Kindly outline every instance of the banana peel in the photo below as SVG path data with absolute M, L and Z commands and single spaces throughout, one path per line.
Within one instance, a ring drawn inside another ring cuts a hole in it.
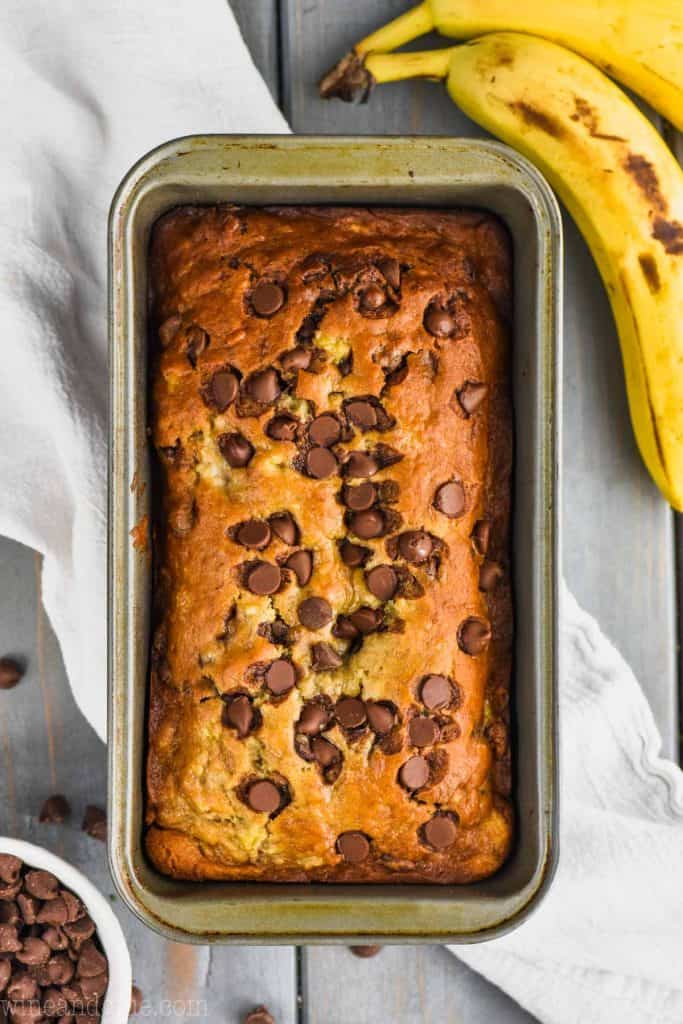
M 672 506 L 683 512 L 683 170 L 653 125 L 608 77 L 579 55 L 544 39 L 517 33 L 493 33 L 459 46 L 422 53 L 371 54 L 353 70 L 363 90 L 369 89 L 367 76 L 375 83 L 417 76 L 445 79 L 450 97 L 469 117 L 525 155 L 541 169 L 560 196 L 587 241 L 605 284 L 618 328 L 631 417 L 640 452 L 656 484 Z

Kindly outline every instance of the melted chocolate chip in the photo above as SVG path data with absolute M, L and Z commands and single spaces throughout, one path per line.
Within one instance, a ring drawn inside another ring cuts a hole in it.
M 467 381 L 460 390 L 456 392 L 459 404 L 466 417 L 472 415 L 479 407 L 485 398 L 488 391 L 487 385 L 479 382 Z
M 378 419 L 377 411 L 374 405 L 365 400 L 352 400 L 347 403 L 345 407 L 346 414 L 350 422 L 364 431 L 372 429 L 377 425 Z
M 285 294 L 283 288 L 277 284 L 266 281 L 261 281 L 256 286 L 251 295 L 251 304 L 256 315 L 262 318 L 268 318 L 272 316 L 280 310 L 284 304 L 285 300 Z
M 248 395 L 258 403 L 263 405 L 272 403 L 278 398 L 281 392 L 280 383 L 276 370 L 271 367 L 261 371 L 257 372 L 251 375 L 247 380 L 245 385 L 245 389 Z
M 342 499 L 347 508 L 355 512 L 360 512 L 370 509 L 377 497 L 377 493 L 375 485 L 367 481 L 355 486 L 345 485 L 342 490 Z
M 406 789 L 410 791 L 414 791 L 423 787 L 427 782 L 429 778 L 429 763 L 422 755 L 414 755 L 405 762 L 401 767 L 399 773 L 399 782 Z
M 311 661 L 313 672 L 333 670 L 340 667 L 343 662 L 342 658 L 330 644 L 323 642 L 312 644 L 311 651 Z
M 310 449 L 306 456 L 306 468 L 309 475 L 316 479 L 323 479 L 336 472 L 338 464 L 335 455 L 326 448 L 320 446 Z
M 370 853 L 370 843 L 367 837 L 361 831 L 348 831 L 343 833 L 337 838 L 336 845 L 337 851 L 348 863 L 355 864 L 363 863 L 368 857 Z
M 318 597 L 310 597 L 301 602 L 297 610 L 299 620 L 304 627 L 310 630 L 317 630 L 322 628 L 332 620 L 333 616 L 332 608 L 324 598 Z
M 476 522 L 471 533 L 471 538 L 476 552 L 480 555 L 485 555 L 489 546 L 491 530 L 491 525 L 490 521 L 484 519 Z
M 329 447 L 337 443 L 341 436 L 341 425 L 336 416 L 330 413 L 323 413 L 312 420 L 308 432 L 310 438 L 314 445 L 325 447 Z
M 270 516 L 269 520 L 270 526 L 274 534 L 287 545 L 292 546 L 296 545 L 299 540 L 299 529 L 291 513 L 286 511 L 281 513 L 276 513 Z
M 246 586 L 253 593 L 260 596 L 265 596 L 274 594 L 279 588 L 282 581 L 281 572 L 278 567 L 266 562 L 257 562 L 254 566 L 249 569 L 246 578 Z
M 454 334 L 456 329 L 456 322 L 453 316 L 446 310 L 441 308 L 435 304 L 431 304 L 427 309 L 424 316 L 424 325 L 426 330 L 435 337 L 440 338 L 447 338 Z
M 486 593 L 494 590 L 497 585 L 503 577 L 504 573 L 502 566 L 498 562 L 491 560 L 487 560 L 481 565 L 479 580 L 479 589 Z
M 367 719 L 366 711 L 364 702 L 357 698 L 342 698 L 335 706 L 334 712 L 337 720 L 342 727 L 348 730 L 352 730 L 363 726 Z
M 220 412 L 225 411 L 236 399 L 239 389 L 239 382 L 235 373 L 227 369 L 216 370 L 203 394 L 210 404 Z
M 250 700 L 245 694 L 240 694 L 229 699 L 224 709 L 222 719 L 223 723 L 234 728 L 237 732 L 239 737 L 243 738 L 247 736 L 251 730 L 255 719 L 255 714 Z
M 465 508 L 465 492 L 462 484 L 457 481 L 450 481 L 441 485 L 436 491 L 433 503 L 436 509 L 449 518 L 457 518 L 463 515 Z
M 436 722 L 431 718 L 419 716 L 410 720 L 408 728 L 409 739 L 412 745 L 420 748 L 432 745 L 436 742 L 439 736 L 439 728 Z
M 361 567 L 365 563 L 372 553 L 371 549 L 353 543 L 345 539 L 340 545 L 340 555 L 344 564 L 351 568 L 356 568 Z
M 392 707 L 389 703 L 368 701 L 366 704 L 366 712 L 369 726 L 376 734 L 381 736 L 389 733 L 395 724 L 396 716 Z
M 282 798 L 280 791 L 276 785 L 270 781 L 265 779 L 252 782 L 247 791 L 247 801 L 250 807 L 255 811 L 271 815 L 279 809 L 281 804 Z
M 340 761 L 342 757 L 341 750 L 328 740 L 319 736 L 315 736 L 311 742 L 311 750 L 315 759 L 323 768 L 327 768 Z
M 389 285 L 395 290 L 400 289 L 401 279 L 401 270 L 399 262 L 396 258 L 391 257 L 387 257 L 380 260 L 377 265 L 380 271 Z
M 460 624 L 457 635 L 458 643 L 462 651 L 471 656 L 477 656 L 485 651 L 491 638 L 491 630 L 488 623 L 478 617 L 472 616 L 466 619 Z
M 158 336 L 162 349 L 167 348 L 173 341 L 177 335 L 182 323 L 182 318 L 178 315 L 174 315 L 163 322 L 158 329 Z
M 372 454 L 362 451 L 353 451 L 349 455 L 344 465 L 344 471 L 346 476 L 354 478 L 367 478 L 376 474 L 380 467 L 378 460 Z
M 433 547 L 433 542 L 429 534 L 421 530 L 416 530 L 412 531 L 408 531 L 400 535 L 398 539 L 398 548 L 401 555 L 408 562 L 419 565 L 427 561 L 432 553 Z
M 348 618 L 355 629 L 362 635 L 368 635 L 376 631 L 382 623 L 382 614 L 379 610 L 364 606 L 349 614 Z
M 312 355 L 311 350 L 298 346 L 284 353 L 280 358 L 280 362 L 282 367 L 285 372 L 292 372 L 301 369 L 305 370 L 310 366 Z
M 252 519 L 241 524 L 236 531 L 235 538 L 239 544 L 247 548 L 252 549 L 261 550 L 267 546 L 271 539 L 271 530 L 268 524 L 262 520 Z
M 292 553 L 285 563 L 285 566 L 294 572 L 299 586 L 305 586 L 311 579 L 313 567 L 313 557 L 310 551 L 304 550 Z
M 294 417 L 288 414 L 278 414 L 271 419 L 266 425 L 265 432 L 270 438 L 277 441 L 290 442 L 295 441 L 300 422 Z
M 433 674 L 425 677 L 420 686 L 420 698 L 425 707 L 431 710 L 447 707 L 451 703 L 453 695 L 452 685 L 449 679 L 442 675 Z
M 378 565 L 369 570 L 365 574 L 365 578 L 366 584 L 370 592 L 381 601 L 385 602 L 391 600 L 394 596 L 398 588 L 398 576 L 394 569 L 388 565 Z
M 437 813 L 433 818 L 426 822 L 422 828 L 422 834 L 426 843 L 436 850 L 442 850 L 449 847 L 454 843 L 457 833 L 457 827 L 452 817 L 447 814 Z
M 315 702 L 310 702 L 303 706 L 299 719 L 296 725 L 296 731 L 309 736 L 315 735 L 323 730 L 329 721 L 329 714 L 322 704 Z
M 279 658 L 272 661 L 265 673 L 265 683 L 270 692 L 277 696 L 283 695 L 291 690 L 295 686 L 297 675 L 296 670 L 293 664 L 288 660 L 284 658 Z
M 382 512 L 376 509 L 367 509 L 369 510 L 353 513 L 349 519 L 349 526 L 352 532 L 360 538 L 365 540 L 380 537 L 385 531 L 385 520 Z
M 366 311 L 377 311 L 386 303 L 386 295 L 383 289 L 378 284 L 369 284 L 360 294 L 359 299 L 361 312 Z
M 248 465 L 254 454 L 254 449 L 250 442 L 240 433 L 228 433 L 219 436 L 218 441 L 219 450 L 228 463 L 233 468 L 242 468 Z
M 186 339 L 185 350 L 188 360 L 193 368 L 196 368 L 197 361 L 199 357 L 209 347 L 209 337 L 207 333 L 197 325 L 191 325 L 186 332 Z

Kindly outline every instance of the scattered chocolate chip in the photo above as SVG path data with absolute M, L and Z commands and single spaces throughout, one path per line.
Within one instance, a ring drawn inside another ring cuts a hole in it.
M 131 992 L 131 999 L 129 1012 L 129 1016 L 137 1014 L 142 1007 L 144 997 L 142 991 L 137 985 L 133 985 Z
M 333 635 L 337 638 L 341 639 L 354 640 L 359 636 L 359 632 L 353 624 L 348 616 L 344 615 L 339 615 L 332 630 Z
M 230 370 L 222 369 L 216 371 L 211 378 L 209 383 L 204 392 L 209 404 L 213 406 L 220 412 L 224 412 L 236 399 L 239 389 L 239 382 L 237 376 Z
M 281 392 L 279 379 L 276 370 L 271 367 L 253 374 L 246 380 L 245 389 L 248 395 L 258 403 L 263 405 L 270 404 L 278 398 Z
M 332 620 L 333 616 L 332 609 L 326 599 L 319 597 L 310 597 L 300 603 L 297 610 L 299 620 L 304 627 L 310 630 L 317 630 L 322 628 Z
M 491 630 L 489 624 L 482 619 L 475 616 L 470 616 L 459 625 L 457 636 L 459 646 L 463 652 L 471 656 L 476 656 L 482 653 L 488 646 L 491 636 Z
M 364 431 L 372 429 L 377 425 L 378 419 L 377 411 L 374 405 L 365 400 L 351 400 L 345 406 L 346 414 L 350 422 Z
M 358 958 L 372 958 L 381 952 L 382 947 L 378 945 L 356 945 L 349 947 L 350 951 Z
M 186 333 L 186 338 L 185 351 L 188 359 L 193 368 L 196 368 L 197 361 L 199 357 L 209 347 L 209 334 L 197 325 L 193 324 L 188 329 Z
M 240 694 L 228 699 L 225 707 L 223 711 L 222 719 L 225 724 L 234 728 L 240 738 L 246 737 L 251 731 L 255 716 L 251 702 L 246 695 Z
M 394 596 L 398 588 L 398 576 L 395 570 L 389 565 L 378 565 L 365 572 L 365 578 L 366 584 L 370 592 L 379 600 L 383 602 L 391 600 Z
M 309 426 L 308 434 L 313 444 L 324 447 L 329 447 L 337 443 L 341 436 L 341 425 L 336 416 L 330 413 L 323 413 L 312 420 Z
M 310 448 L 306 456 L 306 469 L 309 475 L 316 479 L 323 479 L 336 472 L 338 465 L 335 455 L 327 448 L 320 446 Z
M 43 804 L 39 816 L 40 823 L 61 823 L 70 815 L 71 809 L 67 800 L 62 794 L 55 794 L 47 799 Z
M 486 554 L 490 540 L 491 529 L 491 525 L 490 521 L 484 519 L 476 522 L 471 533 L 471 538 L 476 552 L 482 556 Z
M 439 739 L 439 728 L 436 722 L 431 718 L 420 716 L 410 720 L 408 728 L 409 739 L 412 745 L 420 748 L 433 745 Z
M 340 667 L 343 662 L 342 658 L 330 644 L 323 642 L 312 644 L 311 651 L 311 662 L 313 671 L 322 671 L 333 670 Z
M 89 978 L 100 974 L 107 969 L 107 962 L 105 958 L 95 945 L 91 938 L 82 945 L 77 963 L 76 972 L 79 977 Z
M 368 857 L 370 853 L 370 843 L 366 835 L 359 831 L 347 831 L 338 836 L 336 843 L 337 852 L 349 863 L 354 864 L 359 864 L 365 861 Z
M 452 315 L 446 310 L 441 308 L 437 305 L 431 304 L 427 309 L 424 316 L 424 325 L 426 329 L 432 336 L 440 338 L 447 338 L 454 334 L 456 327 L 456 322 Z
M 254 454 L 254 449 L 250 442 L 240 433 L 227 433 L 219 436 L 218 441 L 218 446 L 221 453 L 231 467 L 232 468 L 242 468 L 248 465 Z
M 64 901 L 67 908 L 68 918 L 68 922 L 74 922 L 85 915 L 85 909 L 80 900 L 69 891 L 64 889 L 60 889 L 60 896 Z
M 369 727 L 377 734 L 381 736 L 390 732 L 394 725 L 396 716 L 391 706 L 384 702 L 367 701 L 365 706 Z
M 286 567 L 293 571 L 297 579 L 299 586 L 305 586 L 311 579 L 313 567 L 313 557 L 310 551 L 305 550 L 301 550 L 290 555 L 285 563 Z
M 161 346 L 165 350 L 173 341 L 177 335 L 182 323 L 182 319 L 180 315 L 174 315 L 165 320 L 158 328 L 158 335 Z
M 412 791 L 418 790 L 426 784 L 429 778 L 429 763 L 422 755 L 414 755 L 407 760 L 401 767 L 399 773 L 399 782 L 406 789 Z
M 433 503 L 436 509 L 449 518 L 458 518 L 465 512 L 465 492 L 461 483 L 457 481 L 450 481 L 440 485 L 436 492 Z
M 54 898 L 48 899 L 37 912 L 36 917 L 36 922 L 40 924 L 47 924 L 57 926 L 61 926 L 68 922 L 68 913 L 66 905 L 61 896 L 57 896 Z
M 267 562 L 260 561 L 254 564 L 252 568 L 248 571 L 246 578 L 246 586 L 253 593 L 259 596 L 266 596 L 274 594 L 280 587 L 282 580 L 281 570 L 278 567 Z
M 346 507 L 355 512 L 361 512 L 370 509 L 377 497 L 377 494 L 375 485 L 366 481 L 357 486 L 345 485 L 342 490 L 342 499 Z
M 421 530 L 413 530 L 401 534 L 398 539 L 398 548 L 401 555 L 405 560 L 413 564 L 421 564 L 428 560 L 433 550 L 433 542 L 429 534 Z
M 497 585 L 503 577 L 504 573 L 502 566 L 498 562 L 491 560 L 486 560 L 481 566 L 479 578 L 479 589 L 485 593 L 494 590 Z
M 107 831 L 107 817 L 105 811 L 94 805 L 87 805 L 85 811 L 82 823 L 82 830 L 92 837 L 101 841 L 106 841 Z
M 455 840 L 457 833 L 457 827 L 452 817 L 447 814 L 437 813 L 435 816 L 425 823 L 421 830 L 425 841 L 432 847 L 437 850 L 442 850 L 447 848 L 452 845 Z
M 276 785 L 268 780 L 264 779 L 251 783 L 247 791 L 247 800 L 250 807 L 255 811 L 265 813 L 271 815 L 280 808 L 282 798 L 280 791 Z
M 24 670 L 20 664 L 14 659 L 9 657 L 2 657 L 0 660 L 0 690 L 8 690 L 14 688 L 20 681 L 24 674 Z
M 357 568 L 363 566 L 372 553 L 371 549 L 353 543 L 345 539 L 340 545 L 340 555 L 344 564 L 351 568 Z
M 86 914 L 75 921 L 64 925 L 63 930 L 69 940 L 71 946 L 78 952 L 82 946 L 84 942 L 91 938 L 95 932 L 95 925 L 91 918 Z
M 359 299 L 361 311 L 375 311 L 381 308 L 386 302 L 386 295 L 383 289 L 377 284 L 369 284 L 360 294 Z
M 309 367 L 312 358 L 312 354 L 311 350 L 298 346 L 284 353 L 280 358 L 280 364 L 285 372 L 290 372 L 301 369 L 305 370 Z
M 59 928 L 50 926 L 43 930 L 42 939 L 47 943 L 51 950 L 66 950 L 68 946 L 68 939 L 64 932 Z
M 265 432 L 271 439 L 278 441 L 292 442 L 295 441 L 300 421 L 290 414 L 278 414 L 271 419 L 266 425 Z
M 262 520 L 252 519 L 241 524 L 236 531 L 235 537 L 238 543 L 247 548 L 252 549 L 261 550 L 267 546 L 271 539 L 271 530 L 268 524 Z
M 262 1005 L 257 1007 L 244 1018 L 243 1024 L 276 1024 L 274 1019 L 265 1006 Z
M 342 727 L 348 730 L 352 730 L 363 726 L 366 722 L 367 718 L 365 706 L 364 702 L 357 698 L 342 698 L 335 706 L 334 712 L 337 720 Z
M 323 730 L 329 721 L 329 715 L 324 706 L 316 702 L 311 702 L 304 705 L 301 711 L 299 719 L 296 725 L 296 731 L 300 732 L 307 736 L 315 735 Z
M 350 614 L 348 617 L 355 629 L 362 635 L 367 635 L 376 631 L 382 623 L 382 614 L 379 610 L 365 606 L 363 606 Z
M 15 953 L 15 957 L 20 963 L 30 966 L 46 964 L 50 958 L 51 952 L 50 948 L 42 939 L 32 936 L 28 936 L 23 942 L 21 950 Z
M 460 390 L 456 392 L 458 401 L 464 413 L 468 417 L 474 413 L 482 403 L 488 391 L 487 385 L 479 382 L 467 381 Z
M 362 451 L 353 451 L 349 455 L 344 465 L 344 472 L 346 476 L 353 478 L 367 478 L 376 474 L 380 468 L 378 460 L 372 454 Z
M 299 540 L 299 529 L 291 513 L 286 512 L 276 513 L 269 517 L 269 522 L 273 532 L 281 540 L 286 544 L 290 546 L 296 545 Z
M 311 742 L 311 750 L 315 759 L 323 768 L 327 768 L 341 760 L 341 751 L 332 743 L 326 739 L 320 736 L 315 736 Z
M 283 288 L 277 284 L 266 281 L 261 281 L 255 287 L 251 295 L 251 304 L 256 315 L 262 318 L 268 318 L 272 316 L 280 310 L 284 304 L 285 300 L 285 294 Z
M 384 515 L 380 510 L 374 509 L 367 509 L 369 510 L 354 513 L 349 518 L 349 528 L 355 535 L 364 540 L 380 537 L 385 531 L 386 526 Z
M 271 662 L 265 674 L 265 682 L 270 692 L 277 696 L 282 695 L 290 691 L 296 683 L 297 675 L 294 665 L 288 660 L 284 658 L 278 658 Z
M 3 882 L 14 884 L 19 878 L 22 865 L 22 861 L 18 857 L 8 854 L 0 854 L 0 878 Z
M 22 943 L 18 936 L 18 930 L 16 925 L 4 924 L 0 924 L 0 954 L 17 952 L 22 949 Z
M 420 699 L 428 710 L 434 710 L 448 706 L 451 703 L 453 695 L 452 687 L 449 679 L 443 675 L 433 674 L 425 677 L 420 686 Z

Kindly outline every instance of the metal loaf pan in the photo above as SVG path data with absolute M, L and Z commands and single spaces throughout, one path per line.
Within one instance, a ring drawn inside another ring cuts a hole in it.
M 436 138 L 352 138 L 211 136 L 186 138 L 163 145 L 142 159 L 127 175 L 113 200 L 109 233 L 111 414 L 109 528 L 109 853 L 112 872 L 120 894 L 133 911 L 160 934 L 185 941 L 250 943 L 475 941 L 495 936 L 514 926 L 536 905 L 551 879 L 557 855 L 557 733 L 559 522 L 558 466 L 560 417 L 561 225 L 556 201 L 539 173 L 513 151 L 492 142 Z M 516 825 L 516 845 L 507 865 L 492 878 L 470 886 L 217 883 L 185 883 L 160 876 L 146 860 L 143 849 L 143 790 L 151 562 L 149 553 L 133 545 L 130 530 L 143 531 L 150 508 L 150 465 L 146 430 L 147 362 L 147 254 L 151 225 L 167 210 L 177 204 L 218 202 L 249 204 L 375 204 L 441 207 L 476 206 L 496 212 L 506 223 L 514 240 L 514 397 L 516 434 L 513 563 L 516 610 L 516 644 L 513 692 Z

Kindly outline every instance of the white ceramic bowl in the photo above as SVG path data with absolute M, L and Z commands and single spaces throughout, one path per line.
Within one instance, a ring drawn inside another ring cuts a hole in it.
M 109 982 L 102 1012 L 102 1024 L 123 1024 L 128 1021 L 131 997 L 132 973 L 130 956 L 121 927 L 108 901 L 83 874 L 67 862 L 45 849 L 27 842 L 7 837 L 0 837 L 0 852 L 17 856 L 30 866 L 52 872 L 65 886 L 79 896 L 96 926 L 98 935 L 109 964 Z

